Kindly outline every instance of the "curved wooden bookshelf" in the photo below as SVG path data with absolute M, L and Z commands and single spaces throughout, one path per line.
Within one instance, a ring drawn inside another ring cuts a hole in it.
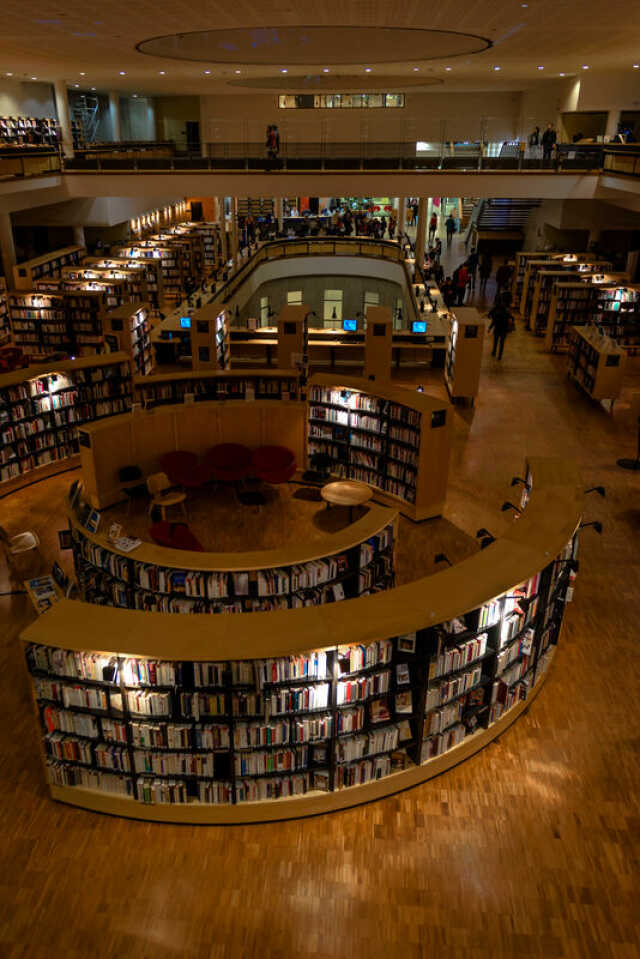
M 251 749 L 233 738 L 261 712 L 239 713 L 227 706 L 221 719 L 232 731 L 227 761 L 230 799 L 202 801 L 186 800 L 147 802 L 76 785 L 52 784 L 53 798 L 96 811 L 156 821 L 196 823 L 234 823 L 264 821 L 319 814 L 369 801 L 414 786 L 468 758 L 505 730 L 527 707 L 544 681 L 560 632 L 566 591 L 573 581 L 583 493 L 580 475 L 572 464 L 553 459 L 530 458 L 518 518 L 501 539 L 457 565 L 388 592 L 327 605 L 225 618 L 186 616 L 177 631 L 174 616 L 116 609 L 66 600 L 55 605 L 24 632 L 21 638 L 33 660 L 34 648 L 46 659 L 50 649 L 115 657 L 125 673 L 132 659 L 194 670 L 198 662 L 218 665 L 227 676 L 228 702 L 242 697 L 235 675 L 244 681 L 253 669 L 255 695 L 271 699 L 290 692 L 283 685 L 325 681 L 333 692 L 325 710 L 332 732 L 324 735 L 326 770 L 308 766 L 304 772 L 246 773 L 238 763 L 253 751 L 265 752 L 260 744 Z M 362 753 L 355 759 L 343 758 L 341 742 L 394 729 L 393 716 L 399 731 L 406 718 L 413 738 L 405 748 L 396 740 L 387 753 Z M 328 671 L 314 679 L 295 680 L 270 671 L 304 656 L 326 657 Z M 302 777 L 305 794 L 276 798 L 252 799 L 265 775 L 280 783 Z M 103 676 L 102 685 L 124 699 L 122 724 L 134 727 L 150 717 L 128 712 L 130 684 Z M 362 732 L 336 731 L 341 718 L 361 703 L 366 717 Z M 459 703 L 460 716 L 451 732 L 432 730 L 433 723 L 451 703 Z M 292 722 L 304 713 L 278 707 L 257 717 L 264 724 L 286 716 Z M 442 669 L 443 657 L 461 649 L 473 650 L 462 666 Z M 363 681 L 367 698 L 340 699 L 345 686 Z M 369 694 L 369 677 L 387 672 L 391 686 Z M 134 763 L 123 777 L 139 783 L 156 772 L 140 774 Z M 391 714 L 374 720 L 374 703 L 387 700 Z M 398 708 L 398 694 L 410 692 L 411 715 Z M 151 717 L 160 726 L 176 722 L 176 715 L 168 713 Z M 369 780 L 356 785 L 352 775 L 372 772 Z M 176 697 L 188 689 L 197 691 L 199 683 L 174 689 Z M 407 686 L 399 685 L 400 670 L 407 670 Z M 73 675 L 57 672 L 63 686 Z M 128 741 L 132 756 L 141 743 Z M 405 767 L 393 769 L 392 756 Z M 485 651 L 469 643 L 480 643 L 484 636 Z M 364 656 L 354 670 L 355 654 Z

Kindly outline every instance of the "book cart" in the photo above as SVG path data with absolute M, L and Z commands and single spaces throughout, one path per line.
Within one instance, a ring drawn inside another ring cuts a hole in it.
M 366 802 L 423 782 L 474 754 L 514 722 L 540 690 L 560 638 L 563 613 L 573 591 L 583 494 L 580 475 L 570 463 L 533 457 L 526 464 L 521 516 L 502 537 L 458 565 L 395 589 L 321 605 L 232 616 L 188 615 L 175 628 L 175 614 L 116 608 L 70 600 L 60 600 L 22 634 L 46 776 L 52 798 L 95 811 L 160 822 L 231 823 L 277 820 L 326 812 Z

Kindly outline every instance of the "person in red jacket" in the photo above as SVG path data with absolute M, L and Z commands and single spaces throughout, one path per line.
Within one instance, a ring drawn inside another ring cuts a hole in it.
M 463 306 L 467 286 L 469 282 L 470 275 L 465 263 L 459 269 L 457 273 L 456 290 L 457 298 L 456 305 Z
M 433 243 L 434 238 L 437 230 L 438 220 L 437 214 L 433 212 L 429 221 L 428 242 L 430 247 Z

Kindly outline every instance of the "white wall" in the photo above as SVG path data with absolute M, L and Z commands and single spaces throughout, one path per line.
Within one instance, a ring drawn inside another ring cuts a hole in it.
M 283 110 L 278 108 L 276 94 L 246 94 L 219 96 L 202 96 L 201 101 L 201 135 L 206 142 L 220 141 L 260 143 L 264 141 L 267 123 L 278 123 L 282 139 L 298 142 L 374 142 L 455 139 L 478 139 L 483 125 L 489 140 L 511 138 L 516 134 L 519 121 L 521 94 L 517 92 L 483 93 L 438 93 L 406 93 L 406 107 L 397 109 L 307 110 Z
M 77 199 L 62 203 L 54 204 L 13 214 L 12 218 L 14 225 L 25 226 L 70 226 L 82 224 L 88 227 L 109 227 L 125 222 L 149 211 L 179 202 L 183 198 L 174 196 L 133 198 L 115 197 Z
M 629 69 L 623 74 L 603 74 L 585 70 L 580 78 L 580 89 L 577 110 L 598 110 L 603 111 L 640 109 L 640 72 Z
M 0 116 L 26 116 L 39 118 L 56 116 L 55 104 L 52 85 L 48 83 L 15 81 L 11 79 L 2 79 L 0 83 Z

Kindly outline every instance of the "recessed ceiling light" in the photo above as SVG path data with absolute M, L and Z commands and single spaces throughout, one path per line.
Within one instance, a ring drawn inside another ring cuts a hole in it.
M 237 69 L 235 70 L 235 74 L 240 74 L 241 72 L 241 70 Z
M 521 3 L 521 7 L 523 8 L 527 8 L 528 7 L 528 3 Z
M 37 80 L 37 77 L 33 76 L 31 78 L 32 82 L 33 81 Z
M 497 65 L 494 65 L 493 68 L 494 71 L 500 71 L 501 69 L 501 67 Z
M 119 75 L 123 76 L 126 75 L 125 71 L 121 71 L 120 70 Z
M 12 77 L 13 75 L 13 73 L 11 72 L 7 72 L 6 75 L 8 77 Z
M 165 71 L 163 70 L 158 72 L 160 73 L 159 74 L 164 76 L 165 75 Z
M 452 67 L 450 66 L 446 66 L 445 69 L 447 71 L 451 71 L 452 69 Z
M 208 70 L 204 70 L 204 73 L 207 75 L 211 74 L 211 70 L 207 69 Z
M 561 77 L 565 77 L 566 74 L 564 73 L 560 73 L 559 76 Z
M 543 65 L 538 65 L 537 68 L 540 72 L 541 71 L 545 69 Z
M 634 64 L 633 65 L 633 69 L 638 69 L 640 68 L 640 64 L 636 64 L 638 63 Z M 8 75 L 10 75 L 9 73 Z
M 79 76 L 86 76 L 86 73 L 84 72 L 80 72 Z
M 282 68 L 281 71 L 281 73 L 288 73 L 288 69 L 286 68 Z
M 366 69 L 365 67 L 365 72 L 369 73 L 370 71 L 371 73 L 371 68 L 367 67 Z
M 589 65 L 583 65 L 582 68 L 584 70 L 588 70 L 590 68 Z
M 329 68 L 323 68 L 323 72 L 326 73 L 330 73 Z

